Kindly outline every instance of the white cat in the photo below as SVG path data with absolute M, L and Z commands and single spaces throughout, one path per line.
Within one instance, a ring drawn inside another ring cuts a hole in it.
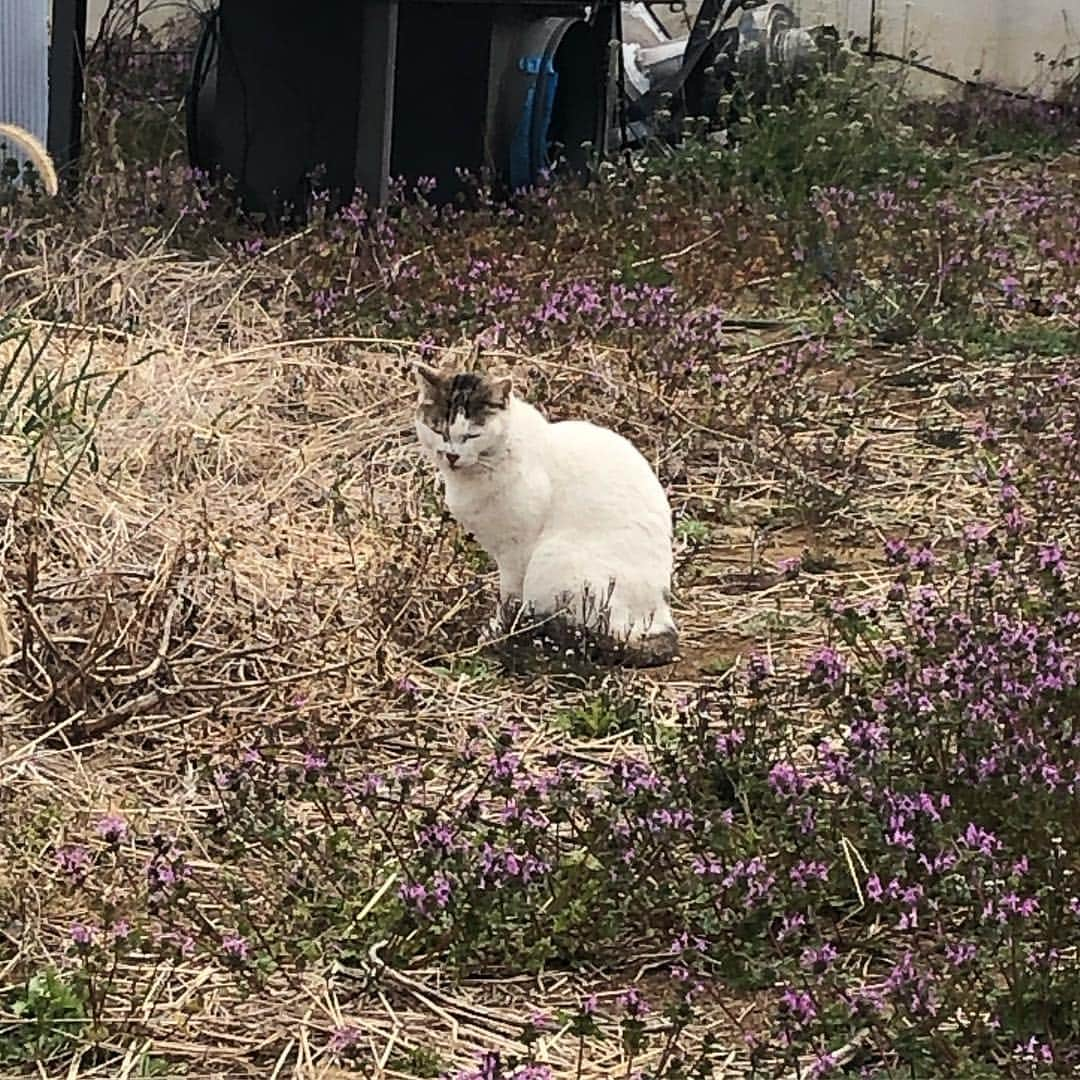
M 420 441 L 439 469 L 449 510 L 498 564 L 501 607 L 517 604 L 536 616 L 558 615 L 572 623 L 596 629 L 606 616 L 606 632 L 626 645 L 626 662 L 644 665 L 669 663 L 676 655 L 679 637 L 669 604 L 672 567 L 671 513 L 665 493 L 647 461 L 625 437 L 585 421 L 548 422 L 538 410 L 513 394 L 511 379 L 467 373 L 447 374 L 419 363 L 414 367 L 420 393 L 415 423 Z

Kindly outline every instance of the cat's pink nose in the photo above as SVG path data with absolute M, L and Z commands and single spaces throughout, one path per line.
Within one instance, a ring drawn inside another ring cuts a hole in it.
M 459 459 L 460 455 L 454 453 L 446 452 L 446 460 L 452 469 L 455 467 Z

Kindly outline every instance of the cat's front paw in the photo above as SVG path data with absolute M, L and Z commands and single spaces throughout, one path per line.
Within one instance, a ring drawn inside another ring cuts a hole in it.
M 488 646 L 504 637 L 504 633 L 503 622 L 501 614 L 495 614 L 488 622 L 480 632 L 478 640 L 478 644 L 482 647 Z
M 501 601 L 480 636 L 480 645 L 487 645 L 497 641 L 501 642 L 506 640 L 516 629 L 519 621 L 521 609 L 521 603 L 519 598 L 512 596 Z

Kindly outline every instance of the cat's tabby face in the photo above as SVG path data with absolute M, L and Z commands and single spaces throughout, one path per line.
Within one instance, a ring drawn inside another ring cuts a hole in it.
M 446 374 L 426 365 L 416 364 L 415 369 L 419 393 L 416 417 L 417 435 L 425 449 L 433 455 L 440 469 L 455 472 L 490 465 L 505 442 L 507 409 L 510 400 L 511 380 L 474 373 Z

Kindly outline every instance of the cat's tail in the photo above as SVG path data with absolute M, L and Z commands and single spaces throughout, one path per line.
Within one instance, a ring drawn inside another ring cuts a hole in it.
M 59 179 L 53 162 L 45 147 L 35 135 L 16 125 L 7 123 L 0 123 L 0 140 L 13 143 L 23 151 L 35 167 L 40 177 L 43 188 L 49 196 L 57 196 L 59 189 Z
M 652 667 L 670 664 L 678 657 L 679 647 L 679 636 L 675 627 L 670 627 L 638 637 L 628 645 L 623 662 L 626 666 L 637 667 Z

